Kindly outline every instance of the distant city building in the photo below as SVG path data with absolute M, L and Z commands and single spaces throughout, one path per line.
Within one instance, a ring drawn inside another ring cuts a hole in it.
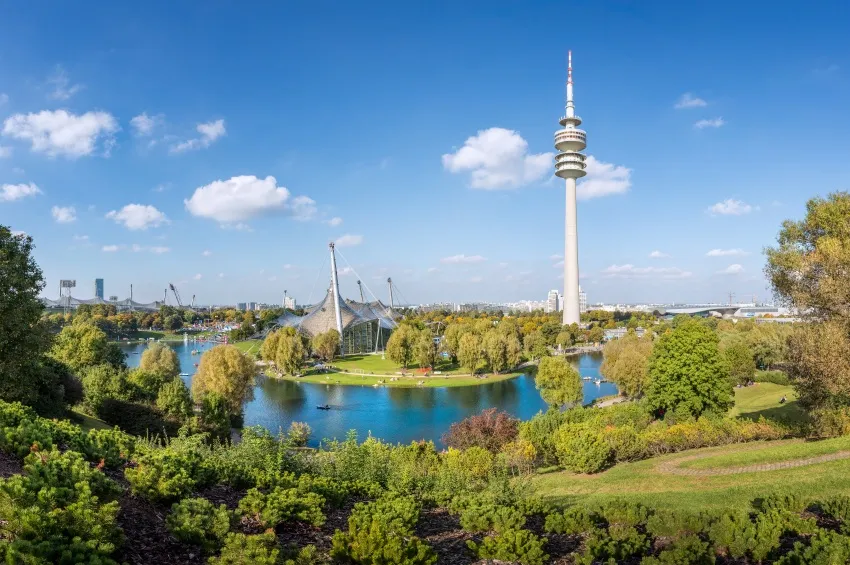
M 118 296 L 116 295 L 112 295 L 109 297 L 109 301 L 113 302 L 117 302 L 118 300 Z
M 96 278 L 94 281 L 94 297 L 103 300 L 104 298 L 104 279 L 100 278 Z
M 560 310 L 559 305 L 560 302 L 559 297 L 559 293 L 557 289 L 553 290 L 550 290 L 548 294 L 546 306 L 546 313 L 558 312 Z
M 237 303 L 236 305 L 236 309 L 239 311 L 245 311 L 246 309 L 246 303 Z
M 284 308 L 295 310 L 297 307 L 296 299 L 293 297 L 287 296 L 284 301 Z
M 257 304 L 254 302 L 247 302 L 245 308 L 246 311 L 251 311 L 256 310 L 256 308 Z
M 579 303 L 580 313 L 585 313 L 587 310 L 587 297 L 586 292 L 583 291 L 579 285 Z

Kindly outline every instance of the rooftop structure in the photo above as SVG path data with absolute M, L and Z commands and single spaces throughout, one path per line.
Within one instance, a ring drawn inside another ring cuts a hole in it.
M 568 70 L 566 112 L 559 122 L 564 128 L 555 132 L 555 148 L 559 151 L 555 158 L 555 175 L 566 180 L 565 246 L 564 265 L 563 324 L 571 324 L 580 322 L 579 273 L 577 227 L 576 179 L 586 176 L 585 154 L 581 153 L 586 147 L 586 132 L 578 128 L 582 120 L 576 115 L 573 100 L 573 87 L 571 57 L 571 51 L 568 51 Z

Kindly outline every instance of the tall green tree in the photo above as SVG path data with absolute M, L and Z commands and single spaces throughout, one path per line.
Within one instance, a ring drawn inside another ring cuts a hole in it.
M 645 394 L 648 407 L 660 415 L 674 410 L 678 414 L 700 415 L 704 413 L 725 413 L 732 404 L 733 390 L 728 378 L 728 368 L 718 348 L 718 338 L 715 332 L 696 320 L 690 320 L 679 324 L 673 331 L 662 336 L 655 344 L 649 363 L 649 384 Z
M 551 406 L 559 408 L 579 404 L 583 398 L 583 388 L 581 378 L 577 370 L 562 356 L 557 357 L 545 357 L 541 359 L 535 379 L 535 385 L 544 401 Z
M 486 357 L 491 370 L 495 373 L 499 373 L 505 369 L 507 365 L 507 341 L 504 335 L 495 329 L 491 329 L 485 334 L 483 340 L 483 346 Z
M 419 333 L 415 328 L 408 324 L 402 323 L 392 333 L 387 343 L 386 350 L 386 356 L 395 363 L 406 369 L 414 357 L 414 349 Z
M 446 328 L 442 342 L 444 348 L 454 362 L 458 361 L 458 355 L 461 337 L 466 333 L 472 331 L 468 325 L 455 322 L 448 325 Z
M 56 375 L 42 365 L 43 354 L 50 348 L 49 335 L 40 320 L 44 308 L 38 296 L 44 285 L 42 273 L 32 256 L 33 246 L 32 237 L 12 233 L 8 227 L 0 225 L 0 376 L 0 398 L 9 401 L 18 401 L 36 406 L 49 399 L 53 401 L 61 398 L 60 384 Z
M 481 338 L 476 333 L 468 332 L 461 337 L 458 350 L 458 359 L 462 367 L 466 368 L 471 374 L 475 374 L 484 354 L 482 349 Z
M 652 337 L 646 336 L 639 338 L 632 332 L 622 338 L 608 341 L 603 348 L 603 362 L 600 368 L 600 373 L 608 380 L 616 384 L 621 395 L 631 398 L 639 397 L 645 389 L 648 381 L 648 372 L 649 358 L 653 349 Z
M 277 366 L 283 371 L 294 376 L 299 373 L 304 364 L 307 353 L 300 336 L 293 333 L 286 333 L 279 336 L 276 341 L 277 345 L 277 350 L 274 359 Z
M 326 332 L 318 334 L 312 338 L 312 348 L 315 354 L 323 361 L 328 362 L 332 360 L 339 353 L 341 336 L 336 329 L 331 329 Z
M 117 344 L 109 342 L 107 335 L 100 328 L 84 321 L 64 327 L 55 340 L 50 353 L 56 360 L 64 363 L 74 371 L 79 372 L 88 367 L 107 364 L 119 369 L 125 367 L 125 355 Z
M 207 394 L 215 393 L 225 401 L 232 416 L 241 415 L 243 402 L 252 396 L 256 368 L 254 362 L 239 351 L 236 347 L 229 345 L 218 345 L 204 353 L 201 357 L 198 369 L 192 380 L 192 392 L 194 399 L 198 402 L 202 402 Z
M 506 359 L 507 367 L 511 369 L 516 368 L 521 363 L 523 350 L 520 338 L 516 335 L 509 335 L 505 337 L 506 355 Z
M 165 378 L 176 378 L 180 373 L 181 369 L 179 359 L 175 351 L 165 344 L 160 342 L 156 342 L 148 347 L 142 354 L 139 367 L 141 370 L 159 375 Z
M 524 337 L 524 348 L 526 352 L 531 358 L 532 360 L 539 359 L 549 354 L 548 347 L 542 334 L 538 331 L 535 331 L 528 334 Z
M 745 384 L 752 380 L 755 374 L 756 366 L 752 352 L 747 343 L 742 340 L 738 340 L 733 342 L 723 350 L 723 354 L 728 367 L 729 377 L 733 384 Z
M 414 357 L 420 368 L 435 367 L 437 360 L 437 345 L 431 330 L 426 328 L 418 332 L 414 346 Z

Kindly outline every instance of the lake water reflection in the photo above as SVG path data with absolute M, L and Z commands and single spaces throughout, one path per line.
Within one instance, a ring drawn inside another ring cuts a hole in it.
M 308 422 L 313 431 L 312 445 L 324 438 L 344 438 L 349 430 L 356 429 L 362 439 L 368 433 L 392 442 L 406 442 L 422 439 L 438 441 L 452 423 L 491 407 L 506 411 L 521 419 L 527 419 L 546 407 L 535 387 L 533 377 L 524 375 L 514 379 L 475 386 L 447 388 L 399 388 L 301 383 L 258 376 L 253 399 L 245 404 L 245 425 L 263 425 L 274 433 L 280 428 L 287 428 L 292 421 Z M 200 356 L 191 354 L 192 350 L 205 351 L 213 344 L 190 342 L 186 344 L 179 342 L 169 344 L 178 354 L 183 372 L 188 373 L 183 379 L 189 386 Z M 598 377 L 602 354 L 586 354 L 572 359 L 582 376 Z M 584 381 L 584 403 L 599 397 L 616 393 L 616 387 L 610 383 L 595 384 L 591 381 Z M 127 362 L 130 367 L 137 366 L 146 344 L 132 344 L 121 346 L 128 355 Z M 331 405 L 331 410 L 317 410 L 316 405 Z

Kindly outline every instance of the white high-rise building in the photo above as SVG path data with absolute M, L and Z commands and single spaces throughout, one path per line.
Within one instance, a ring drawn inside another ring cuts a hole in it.
M 580 313 L 585 313 L 587 310 L 587 297 L 586 292 L 582 291 L 581 287 L 579 285 L 579 307 Z
M 546 312 L 550 313 L 559 311 L 559 293 L 557 289 L 549 291 L 547 299 Z
M 297 306 L 295 297 L 287 296 L 284 301 L 284 308 L 295 310 Z
M 586 147 L 586 132 L 578 128 L 582 121 L 575 113 L 573 98 L 573 89 L 571 55 L 571 50 L 568 55 L 567 99 L 565 116 L 559 122 L 563 128 L 555 133 L 555 148 L 559 151 L 555 158 L 555 175 L 566 180 L 565 246 L 564 261 L 564 293 L 563 324 L 579 323 L 580 319 L 580 300 L 577 225 L 576 180 L 586 175 L 585 155 L 581 153 Z

